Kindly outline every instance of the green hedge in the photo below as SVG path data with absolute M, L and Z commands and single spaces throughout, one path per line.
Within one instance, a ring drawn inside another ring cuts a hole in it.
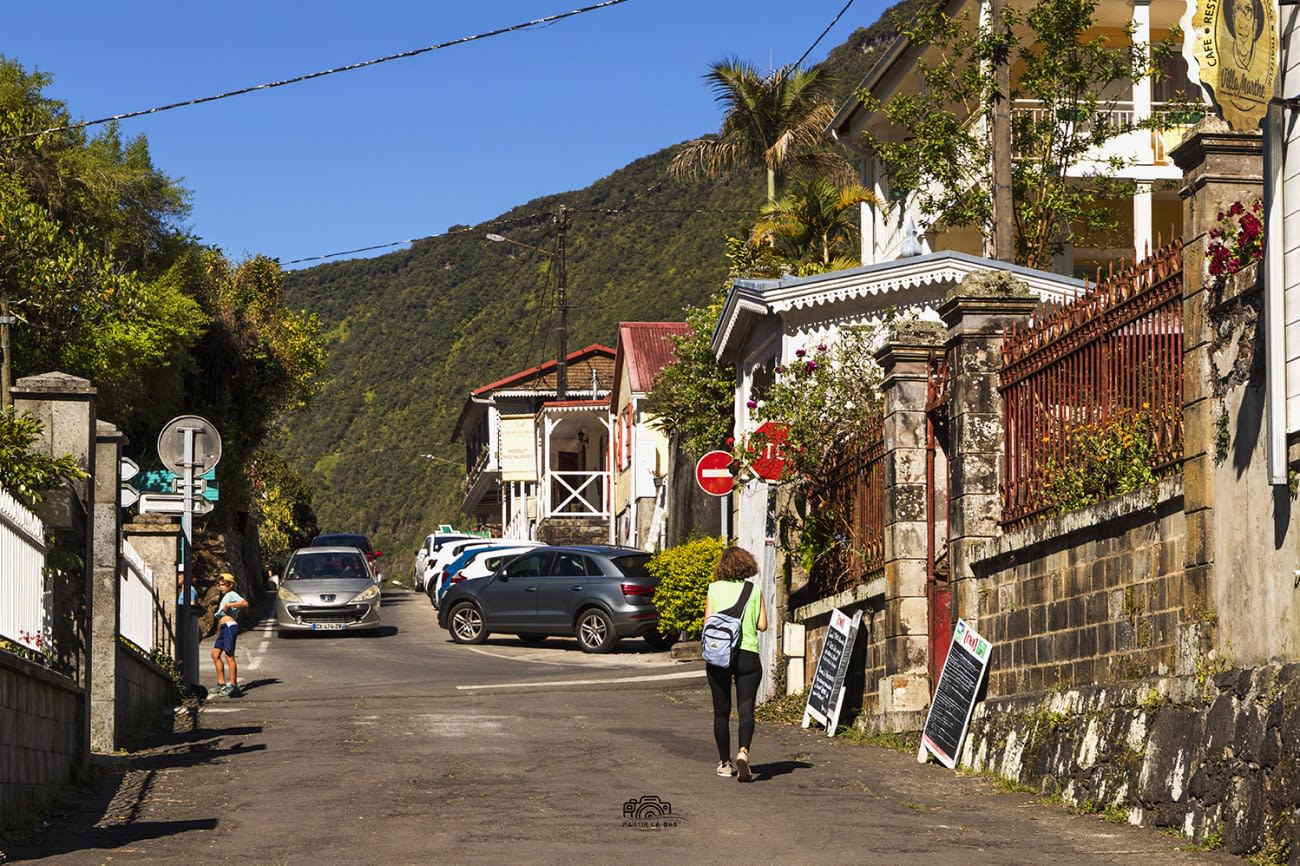
M 712 579 L 714 570 L 726 543 L 724 538 L 702 537 L 660 552 L 653 557 L 648 565 L 649 572 L 660 579 L 655 596 L 655 601 L 660 615 L 659 628 L 662 633 L 673 636 L 682 631 L 693 637 L 698 635 L 702 628 L 708 586 Z

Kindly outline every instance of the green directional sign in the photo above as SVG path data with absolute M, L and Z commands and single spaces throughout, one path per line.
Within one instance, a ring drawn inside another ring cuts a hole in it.
M 151 470 L 138 472 L 129 482 L 137 491 L 148 493 L 172 493 L 176 491 L 180 476 L 168 470 Z M 219 501 L 219 492 L 214 467 L 197 478 L 201 492 L 201 498 L 214 502 Z

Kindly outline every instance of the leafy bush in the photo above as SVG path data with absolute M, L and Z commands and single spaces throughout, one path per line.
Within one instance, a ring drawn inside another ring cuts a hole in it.
M 655 596 L 655 602 L 660 615 L 659 626 L 661 632 L 668 635 L 684 632 L 692 636 L 698 635 L 702 628 L 708 586 L 725 545 L 725 539 L 714 537 L 702 537 L 657 553 L 648 564 L 648 571 L 660 580 Z

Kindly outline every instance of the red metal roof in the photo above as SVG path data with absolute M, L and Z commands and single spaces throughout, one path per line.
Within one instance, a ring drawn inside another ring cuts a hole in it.
M 568 370 L 567 377 L 568 391 L 575 392 L 589 391 L 590 369 L 596 369 L 602 387 L 612 379 L 612 365 L 616 350 L 599 344 L 592 344 L 566 355 Z M 473 390 L 472 395 L 479 396 L 498 390 L 529 387 L 544 391 L 555 391 L 556 360 L 549 360 L 538 366 L 527 369 Z
M 675 359 L 675 337 L 686 336 L 692 332 L 690 326 L 684 322 L 623 322 L 619 324 L 618 353 L 615 359 L 615 377 L 628 377 L 630 390 L 634 393 L 644 393 L 651 389 L 660 370 Z M 620 384 L 616 379 L 613 386 L 615 395 Z

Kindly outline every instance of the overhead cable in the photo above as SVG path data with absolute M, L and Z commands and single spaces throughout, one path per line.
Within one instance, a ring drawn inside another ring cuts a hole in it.
M 339 73 L 352 71 L 396 60 L 408 58 L 450 47 L 552 23 L 571 17 L 627 2 L 627 0 L 604 0 L 598 3 L 567 12 L 552 15 L 513 25 L 420 48 L 268 83 L 251 86 L 218 94 L 120 114 L 0 138 L 1 144 L 58 132 L 69 131 L 221 100 L 254 92 L 277 88 Z

